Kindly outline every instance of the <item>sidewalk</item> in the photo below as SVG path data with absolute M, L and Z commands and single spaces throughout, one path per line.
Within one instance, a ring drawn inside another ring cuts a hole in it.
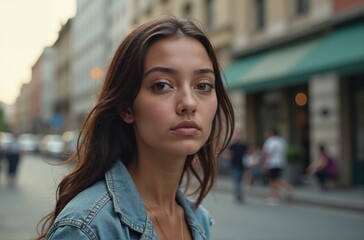
M 303 185 L 294 187 L 292 199 L 293 202 L 334 208 L 341 209 L 364 212 L 364 188 L 350 189 L 335 189 L 324 192 L 320 191 L 312 186 L 307 186 Z M 264 186 L 259 183 L 257 183 L 250 188 L 245 190 L 244 192 L 247 197 L 251 196 L 265 198 L 269 195 L 269 186 Z M 215 187 L 215 191 L 223 191 L 232 192 L 232 183 L 231 179 L 227 176 L 219 176 Z

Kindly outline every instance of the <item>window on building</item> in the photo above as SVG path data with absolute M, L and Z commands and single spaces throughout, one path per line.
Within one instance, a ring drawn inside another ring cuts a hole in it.
M 139 0 L 133 0 L 133 20 L 135 24 L 138 21 L 140 13 L 140 4 Z
M 206 12 L 207 20 L 207 26 L 208 28 L 212 28 L 214 25 L 215 9 L 215 0 L 206 0 L 206 6 L 207 14 Z
M 259 30 L 263 29 L 265 26 L 265 0 L 255 0 L 256 24 L 256 29 Z
M 309 9 L 309 0 L 296 0 L 296 8 L 295 10 L 297 15 L 303 15 L 308 13 Z
M 147 3 L 147 8 L 151 8 L 154 4 L 155 1 L 153 0 L 148 0 Z
M 189 3 L 185 5 L 183 9 L 183 13 L 184 17 L 188 18 L 192 17 L 192 8 L 190 3 Z
M 152 11 L 153 7 L 155 6 L 156 0 L 148 0 L 147 4 L 146 11 L 148 14 Z
M 135 0 L 133 1 L 134 7 L 133 5 L 134 9 L 134 16 L 139 16 L 140 12 L 140 4 L 139 0 Z

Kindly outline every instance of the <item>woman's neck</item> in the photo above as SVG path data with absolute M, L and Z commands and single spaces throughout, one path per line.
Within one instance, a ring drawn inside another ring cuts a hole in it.
M 145 157 L 141 154 L 137 160 L 133 160 L 128 169 L 135 183 L 145 205 L 146 205 L 150 208 L 163 208 L 164 211 L 168 213 L 174 213 L 176 210 L 176 204 L 175 199 L 176 193 L 182 174 L 185 161 L 185 157 L 157 156 L 150 155 Z

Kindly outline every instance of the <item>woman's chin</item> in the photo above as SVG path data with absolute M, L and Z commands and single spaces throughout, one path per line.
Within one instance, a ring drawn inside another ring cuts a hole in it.
M 197 153 L 201 147 L 192 147 L 184 149 L 183 150 L 183 155 L 192 155 Z

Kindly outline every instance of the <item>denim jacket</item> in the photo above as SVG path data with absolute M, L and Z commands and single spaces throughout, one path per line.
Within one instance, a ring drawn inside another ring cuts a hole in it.
M 68 239 L 79 239 L 126 240 L 131 239 L 156 240 L 157 236 L 154 229 L 151 221 L 147 214 L 140 196 L 132 179 L 127 169 L 120 160 L 105 174 L 105 179 L 99 181 L 94 184 L 80 193 L 68 203 L 64 209 L 60 212 L 45 239 L 61 240 Z M 192 202 L 186 199 L 180 190 L 178 190 L 176 196 L 177 201 L 185 211 L 185 215 L 193 240 L 210 240 L 209 229 L 212 224 L 212 220 L 208 212 L 201 206 L 195 209 L 191 207 Z

